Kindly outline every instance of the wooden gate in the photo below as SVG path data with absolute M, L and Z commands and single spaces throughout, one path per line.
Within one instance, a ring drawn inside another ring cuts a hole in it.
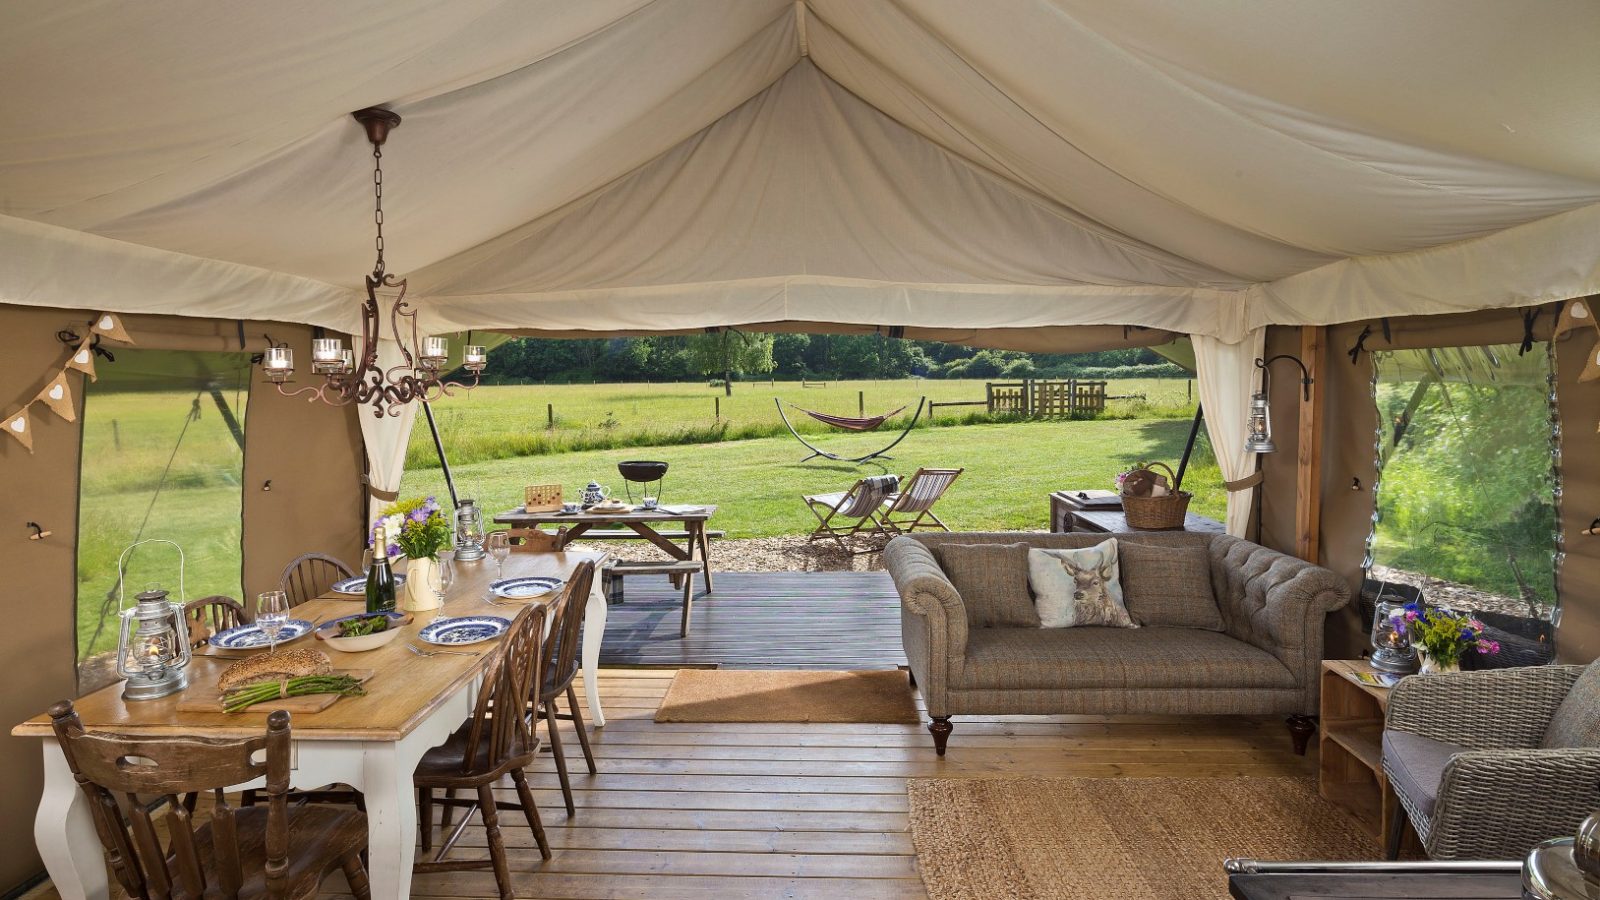
M 986 384 L 987 410 L 991 413 L 1008 413 L 1041 418 L 1068 418 L 1103 412 L 1105 408 L 1107 381 L 1059 380 L 1029 380 L 1017 382 L 991 382 Z

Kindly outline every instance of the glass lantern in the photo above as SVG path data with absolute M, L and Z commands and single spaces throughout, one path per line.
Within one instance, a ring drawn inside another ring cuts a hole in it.
M 292 350 L 285 346 L 267 347 L 263 354 L 263 367 L 268 380 L 274 383 L 281 384 L 287 381 L 294 371 L 294 362 Z
M 1245 445 L 1246 452 L 1259 454 L 1275 452 L 1276 447 L 1271 435 L 1270 405 L 1265 391 L 1258 391 L 1253 394 L 1248 414 L 1248 433 Z
M 1409 674 L 1417 671 L 1419 662 L 1417 655 L 1410 643 L 1409 636 L 1403 625 L 1396 625 L 1395 617 L 1403 613 L 1407 602 L 1401 599 L 1381 599 L 1377 601 L 1371 632 L 1372 653 L 1370 662 L 1374 669 L 1385 672 L 1400 674 Z
M 463 498 L 458 501 L 455 513 L 455 560 L 468 561 L 482 559 L 485 554 L 484 547 L 486 539 L 482 513 L 472 499 Z
M 448 358 L 448 343 L 446 338 L 429 336 L 423 339 L 422 351 L 420 357 L 421 367 L 429 371 L 435 371 L 441 368 L 446 362 Z
M 314 338 L 312 342 L 313 371 L 318 374 L 334 374 L 340 372 L 343 365 L 344 350 L 342 341 L 335 338 Z
M 467 345 L 464 350 L 463 365 L 466 370 L 475 374 L 483 372 L 487 364 L 487 351 L 485 346 L 479 345 Z
M 119 675 L 127 680 L 122 697 L 131 701 L 156 699 L 183 690 L 187 685 L 187 667 L 192 657 L 183 605 L 169 601 L 167 591 L 153 585 L 137 596 L 137 605 L 121 613 L 116 669 Z

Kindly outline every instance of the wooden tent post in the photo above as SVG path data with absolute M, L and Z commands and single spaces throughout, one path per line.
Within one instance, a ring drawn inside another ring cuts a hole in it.
M 1299 405 L 1297 444 L 1296 493 L 1296 556 L 1313 563 L 1319 562 L 1320 545 L 1321 453 L 1324 393 L 1321 384 L 1326 328 L 1319 326 L 1302 326 L 1300 356 L 1310 375 L 1309 397 Z

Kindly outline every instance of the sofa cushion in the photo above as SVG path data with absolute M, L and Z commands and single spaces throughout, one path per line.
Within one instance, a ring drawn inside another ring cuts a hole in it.
M 1540 746 L 1547 749 L 1600 747 L 1600 661 L 1595 661 L 1581 674 L 1553 715 Z
M 1028 582 L 1033 592 L 1041 626 L 1046 629 L 1096 625 L 1133 628 L 1137 626 L 1129 616 L 1124 603 L 1118 572 L 1117 540 L 1112 537 L 1092 547 L 1077 549 L 1029 549 L 1027 553 Z
M 1113 688 L 1146 689 L 1243 688 L 1297 689 L 1292 673 L 1271 654 L 1217 632 L 1163 627 L 1133 629 L 1096 627 L 1066 629 L 988 629 L 970 632 L 960 687 L 995 689 L 1052 689 Z
M 970 628 L 1007 627 L 1039 628 L 1040 621 L 1029 591 L 1027 561 L 1028 545 L 1021 543 L 1007 544 L 942 544 L 933 548 L 935 558 L 961 597 Z
M 1198 628 L 1222 632 L 1224 623 L 1215 599 L 1210 573 L 1211 559 L 1206 547 L 1191 545 L 1165 546 L 1130 542 L 1119 543 L 1119 560 L 1121 583 L 1125 604 L 1132 619 L 1142 626 L 1166 626 Z
M 1465 750 L 1462 746 L 1434 740 L 1403 731 L 1384 730 L 1382 737 L 1382 754 L 1384 767 L 1396 792 L 1409 799 L 1425 817 L 1431 818 L 1436 804 L 1445 767 L 1452 756 Z

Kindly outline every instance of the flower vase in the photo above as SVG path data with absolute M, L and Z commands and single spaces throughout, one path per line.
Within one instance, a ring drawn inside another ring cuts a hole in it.
M 434 557 L 409 558 L 407 569 L 406 581 L 403 587 L 404 601 L 401 605 L 404 610 L 416 612 L 435 610 L 440 606 L 440 562 Z
M 1419 672 L 1424 675 L 1431 674 L 1460 672 L 1460 662 L 1441 663 L 1428 653 L 1419 650 L 1420 664 Z

